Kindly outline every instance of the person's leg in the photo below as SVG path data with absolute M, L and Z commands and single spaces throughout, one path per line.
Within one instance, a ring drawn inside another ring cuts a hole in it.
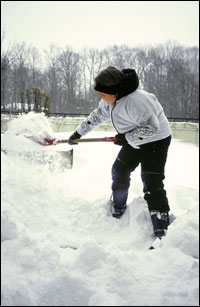
M 126 204 L 128 196 L 128 191 L 130 184 L 130 175 L 133 170 L 137 167 L 140 161 L 139 160 L 139 150 L 133 148 L 129 145 L 127 144 L 122 147 L 112 167 L 112 187 L 113 205 L 114 207 L 118 212 L 119 213 L 113 212 L 113 216 L 118 217 L 120 217 L 124 212 L 126 208 Z
M 169 222 L 168 213 L 170 209 L 169 205 L 166 191 L 164 188 L 163 180 L 165 179 L 165 166 L 167 158 L 168 148 L 172 137 L 168 137 L 168 138 L 158 141 L 146 144 L 141 146 L 141 177 L 143 182 L 143 186 L 144 198 L 147 202 L 150 213 L 154 229 L 155 236 L 159 236 L 165 235 Z

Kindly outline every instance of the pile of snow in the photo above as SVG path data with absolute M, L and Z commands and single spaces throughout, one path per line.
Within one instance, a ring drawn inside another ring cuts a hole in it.
M 45 143 L 45 139 L 52 140 L 57 138 L 48 119 L 44 113 L 37 113 L 31 112 L 29 113 L 20 115 L 16 118 L 12 120 L 8 123 L 8 127 L 2 138 L 1 149 L 8 156 L 18 156 L 25 161 L 31 163 L 48 164 L 50 169 L 54 169 L 57 168 L 61 169 L 70 167 L 70 160 L 68 159 L 70 147 L 66 144 L 65 147 L 59 146 L 43 146 L 39 143 Z M 66 159 L 65 163 L 63 163 L 63 157 L 67 158 Z
M 148 211 L 143 195 L 139 168 L 133 173 L 128 201 L 129 210 L 120 221 L 108 215 L 108 200 L 110 196 L 111 176 L 111 167 L 120 148 L 112 143 L 84 143 L 74 146 L 74 169 L 51 170 L 44 164 L 28 163 L 18 155 L 9 155 L 2 151 L 2 214 L 1 219 L 2 277 L 2 306 L 198 306 L 198 190 L 198 146 L 172 139 L 166 170 L 165 184 L 171 208 L 171 223 L 167 235 L 163 240 L 163 247 L 153 250 L 147 250 L 153 240 L 153 231 Z M 51 137 L 53 132 L 48 128 L 48 121 L 40 119 L 42 115 L 34 116 L 35 129 L 27 119 L 29 114 L 18 121 L 12 124 L 11 136 L 23 130 L 19 127 L 29 127 L 32 133 L 41 124 L 40 136 L 43 137 L 48 132 Z M 91 132 L 88 137 L 112 136 L 114 132 Z M 24 143 L 18 139 L 16 150 L 24 150 Z M 71 133 L 57 134 L 57 137 L 68 137 Z M 7 135 L 2 135 L 2 141 L 8 145 Z M 62 150 L 68 150 L 70 146 L 62 144 Z M 39 145 L 29 143 L 29 149 Z M 34 135 L 38 135 L 37 129 Z
M 23 114 L 12 120 L 8 123 L 8 127 L 4 135 L 3 144 L 3 148 L 10 150 L 18 151 L 25 150 L 39 150 L 42 148 L 40 144 L 36 142 L 42 141 L 46 138 L 51 140 L 55 138 L 55 134 L 54 134 L 51 126 L 47 118 L 44 113 L 38 113 L 30 112 L 27 114 Z M 32 141 L 32 138 L 34 138 L 35 142 Z

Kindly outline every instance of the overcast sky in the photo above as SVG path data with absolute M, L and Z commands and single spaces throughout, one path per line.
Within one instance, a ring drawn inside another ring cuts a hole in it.
M 6 41 L 11 43 L 24 41 L 28 44 L 31 44 L 40 50 L 47 49 L 50 43 L 54 43 L 60 47 L 70 46 L 77 50 L 83 47 L 92 47 L 101 49 L 108 46 L 125 44 L 130 47 L 141 46 L 147 44 L 153 45 L 163 43 L 169 40 L 177 41 L 179 43 L 186 46 L 199 46 L 199 1 L 1 1 L 1 23 L 6 35 Z

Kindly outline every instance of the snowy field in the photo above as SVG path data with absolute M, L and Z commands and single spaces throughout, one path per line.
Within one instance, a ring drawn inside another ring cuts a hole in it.
M 146 204 L 143 199 L 142 184 L 140 178 L 140 167 L 132 175 L 128 201 L 129 211 L 120 221 L 108 215 L 108 202 L 111 192 L 111 167 L 120 148 L 112 143 L 85 143 L 74 146 L 74 161 L 72 169 L 67 169 L 63 163 L 62 151 L 69 150 L 71 146 L 64 144 L 54 146 L 44 147 L 27 138 L 32 135 L 38 138 L 55 136 L 47 119 L 43 115 L 30 113 L 13 120 L 5 134 L 1 136 L 2 182 L 1 248 L 2 260 L 2 301 L 1 306 L 198 306 L 199 239 L 198 194 L 199 184 L 198 180 L 199 170 L 198 162 L 199 146 L 172 139 L 166 170 L 165 186 L 171 207 L 171 224 L 161 247 L 154 250 L 147 250 L 153 240 L 153 231 Z M 113 136 L 113 132 L 98 132 L 90 132 L 87 137 Z M 57 138 L 67 138 L 72 132 L 56 133 Z

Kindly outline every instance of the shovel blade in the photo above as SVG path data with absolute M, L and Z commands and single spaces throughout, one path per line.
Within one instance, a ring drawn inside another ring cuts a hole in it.
M 63 168 L 72 169 L 73 167 L 73 148 L 71 149 L 70 150 L 61 152 Z

